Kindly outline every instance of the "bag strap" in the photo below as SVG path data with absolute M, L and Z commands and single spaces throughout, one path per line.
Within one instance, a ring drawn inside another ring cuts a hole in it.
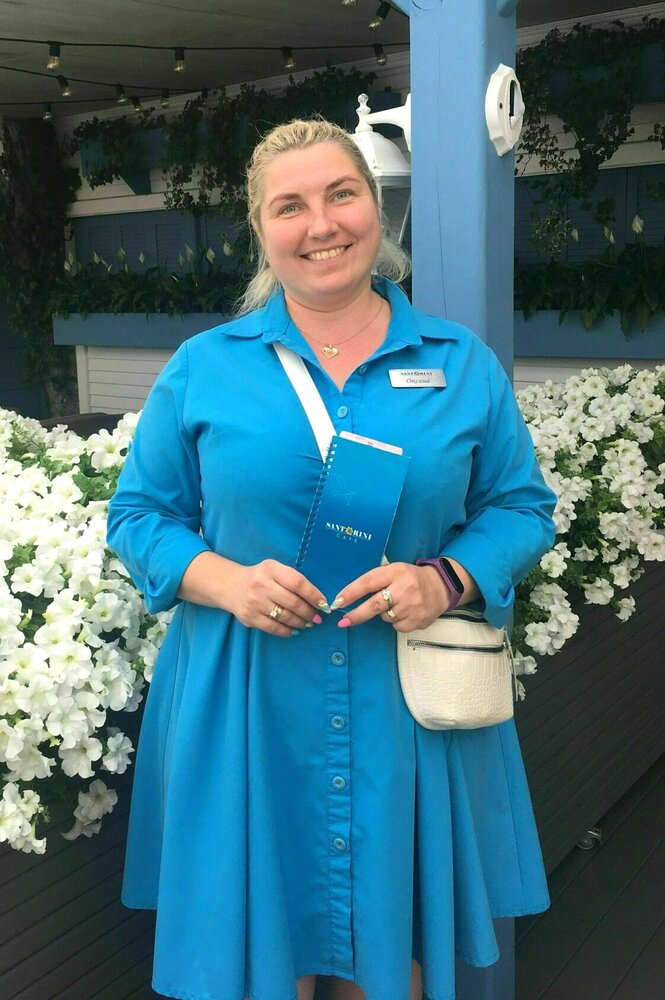
M 310 423 L 321 455 L 322 461 L 325 462 L 332 438 L 336 432 L 322 398 L 302 358 L 283 344 L 274 341 L 273 346 L 298 396 Z

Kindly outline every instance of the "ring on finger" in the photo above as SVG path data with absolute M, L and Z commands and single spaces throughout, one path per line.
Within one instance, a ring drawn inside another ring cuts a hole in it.
M 390 590 L 384 587 L 381 592 L 384 599 L 388 604 L 389 609 L 392 609 L 393 605 L 393 599 Z
M 269 613 L 269 617 L 277 621 L 279 620 L 284 610 L 279 604 L 275 604 L 273 608 Z
M 396 616 L 394 611 L 391 607 L 387 609 L 386 614 L 392 621 L 396 621 Z

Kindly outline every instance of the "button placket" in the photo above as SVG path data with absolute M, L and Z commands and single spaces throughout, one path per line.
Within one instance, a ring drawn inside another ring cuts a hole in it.
M 351 865 L 351 802 L 346 776 L 350 773 L 350 751 L 351 729 L 348 657 L 348 637 L 340 636 L 324 653 L 324 664 L 328 721 L 326 745 L 326 769 L 328 828 L 328 877 L 330 888 L 330 928 L 334 964 L 340 968 L 353 968 Z

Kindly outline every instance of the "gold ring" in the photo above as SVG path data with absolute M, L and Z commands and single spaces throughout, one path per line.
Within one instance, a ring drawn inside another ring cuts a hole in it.
M 394 611 L 392 607 L 387 609 L 386 614 L 386 615 L 394 621 L 395 619 L 396 621 L 396 616 Z
M 270 617 L 275 620 L 279 620 L 284 610 L 279 604 L 275 604 L 274 608 L 268 613 Z
M 387 588 L 383 588 L 381 592 L 384 599 L 388 604 L 389 608 L 393 608 L 393 600 L 392 596 L 390 592 Z

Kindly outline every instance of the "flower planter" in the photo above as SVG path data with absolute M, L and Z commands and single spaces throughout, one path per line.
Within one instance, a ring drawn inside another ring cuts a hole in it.
M 636 329 L 629 338 L 625 337 L 620 326 L 620 318 L 618 314 L 606 318 L 599 322 L 588 332 L 584 327 L 579 312 L 570 312 L 559 325 L 559 311 L 543 310 L 535 313 L 529 320 L 525 320 L 522 312 L 515 311 L 515 337 L 514 352 L 517 357 L 569 358 L 613 359 L 658 360 L 665 359 L 665 315 L 660 314 L 651 319 L 647 330 L 643 332 Z
M 192 313 L 183 315 L 124 313 L 118 314 L 92 313 L 85 316 L 73 314 L 67 317 L 53 317 L 54 342 L 58 344 L 134 348 L 176 348 L 191 336 L 229 321 L 231 316 L 219 313 Z
M 542 659 L 536 676 L 524 678 L 527 698 L 516 706 L 516 719 L 547 867 L 551 871 L 584 835 L 665 751 L 665 676 L 662 646 L 665 598 L 665 564 L 652 562 L 643 577 L 631 589 L 638 607 L 630 621 L 622 623 L 604 607 L 583 605 L 574 609 L 581 619 L 579 631 L 558 654 Z

